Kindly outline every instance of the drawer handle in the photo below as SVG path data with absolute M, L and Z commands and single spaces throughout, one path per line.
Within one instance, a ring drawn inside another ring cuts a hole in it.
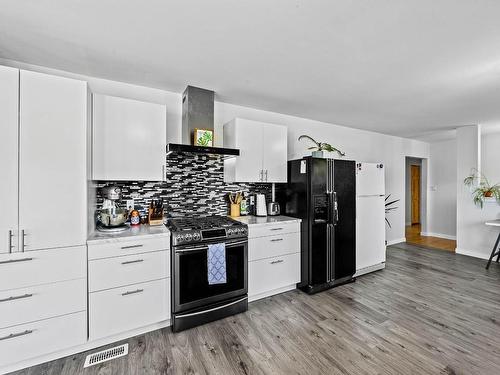
M 6 336 L 2 337 L 0 337 L 0 341 L 6 340 L 22 336 L 27 335 L 33 333 L 33 330 L 26 330 L 23 332 L 12 334 L 10 334 Z
M 5 261 L 1 261 L 0 264 L 8 264 L 21 262 L 30 261 L 34 259 L 32 258 L 23 258 L 19 259 L 14 259 Z
M 143 244 L 139 244 L 138 245 L 134 245 L 124 246 L 120 248 L 122 249 L 127 249 L 138 248 L 143 247 Z
M 122 296 L 124 296 L 140 293 L 144 291 L 143 289 L 138 289 L 134 291 L 128 291 L 124 293 L 122 293 Z
M 281 227 L 277 228 L 272 228 L 269 230 L 274 231 L 283 230 L 283 228 Z
M 271 242 L 276 242 L 283 241 L 283 238 L 280 238 L 276 239 L 271 239 Z
M 133 260 L 129 261 L 121 262 L 122 265 L 132 264 L 135 263 L 139 263 L 145 261 L 142 259 L 136 259 L 138 260 Z
M 284 262 L 285 261 L 281 259 L 279 260 L 271 261 L 270 264 L 276 264 Z
M 23 294 L 25 295 L 16 296 L 12 296 L 4 299 L 0 299 L 0 303 L 5 302 L 7 302 L 22 299 L 29 298 L 33 296 L 33 294 Z

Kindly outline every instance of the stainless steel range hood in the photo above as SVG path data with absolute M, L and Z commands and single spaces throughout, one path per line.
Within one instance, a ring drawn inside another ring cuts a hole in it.
M 176 152 L 233 156 L 239 156 L 239 150 L 233 149 L 215 147 L 195 146 L 192 145 L 193 135 L 195 129 L 206 129 L 214 131 L 214 93 L 213 91 L 191 86 L 187 86 L 182 97 L 182 144 L 177 144 L 169 143 L 167 146 L 167 155 Z

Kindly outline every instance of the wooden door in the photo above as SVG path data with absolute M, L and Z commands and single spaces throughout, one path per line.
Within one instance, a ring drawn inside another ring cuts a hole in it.
M 0 174 L 2 179 L 0 183 L 0 206 L 2 210 L 2 215 L 0 215 L 0 253 L 7 253 L 18 251 L 17 243 L 18 209 L 18 91 L 19 71 L 13 68 L 0 66 L 0 128 L 2 143 L 2 153 L 0 159 Z
M 411 165 L 411 224 L 420 224 L 420 166 L 416 165 Z
M 20 234 L 24 246 L 20 246 L 23 251 L 82 245 L 86 243 L 87 213 L 87 180 L 86 176 L 87 162 L 86 148 L 87 104 L 87 87 L 86 82 L 21 70 L 20 75 L 20 125 L 19 200 L 19 230 L 24 231 L 24 235 Z

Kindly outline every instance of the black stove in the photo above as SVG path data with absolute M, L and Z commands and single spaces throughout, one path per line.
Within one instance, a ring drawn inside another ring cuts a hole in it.
M 217 240 L 227 240 L 231 239 L 244 238 L 248 236 L 248 230 L 246 225 L 242 223 L 225 216 L 211 216 L 209 217 L 193 217 L 173 218 L 169 220 L 168 226 L 172 233 L 172 246 L 186 245 L 191 244 L 202 243 Z

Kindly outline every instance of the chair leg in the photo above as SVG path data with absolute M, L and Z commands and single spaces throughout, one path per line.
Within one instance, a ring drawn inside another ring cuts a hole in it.
M 486 266 L 486 269 L 488 269 L 494 256 L 497 255 L 497 254 L 495 254 L 498 248 L 498 245 L 500 241 L 500 232 L 499 234 L 496 241 L 492 251 L 490 257 Z M 498 250 L 499 252 L 499 254 L 498 254 L 500 256 L 500 250 Z M 497 262 L 498 260 L 498 256 L 497 257 Z

